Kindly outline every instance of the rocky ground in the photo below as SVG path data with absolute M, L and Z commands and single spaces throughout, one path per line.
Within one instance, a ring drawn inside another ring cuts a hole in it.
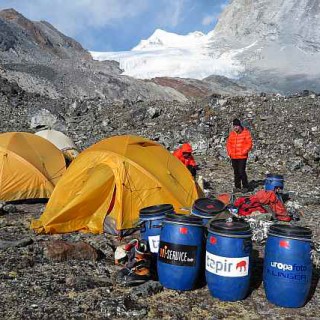
M 186 103 L 156 101 L 150 102 L 139 100 L 133 102 L 126 100 L 112 103 L 102 99 L 53 99 L 24 91 L 18 86 L 0 78 L 0 116 L 2 120 L 1 132 L 12 131 L 25 131 L 32 132 L 48 127 L 63 131 L 73 138 L 80 150 L 106 137 L 119 134 L 138 134 L 159 141 L 171 151 L 181 143 L 187 141 L 192 143 L 201 169 L 199 174 L 205 178 L 207 193 L 211 195 L 232 191 L 232 171 L 227 159 L 224 146 L 232 118 L 239 116 L 250 129 L 256 144 L 250 156 L 248 170 L 251 185 L 257 189 L 262 185 L 266 172 L 285 174 L 285 188 L 292 199 L 286 205 L 303 213 L 301 224 L 312 228 L 316 240 L 320 240 L 319 227 L 320 192 L 319 174 L 320 148 L 319 142 L 320 134 L 320 97 L 309 92 L 290 97 L 262 94 L 258 96 L 238 97 L 215 96 Z M 267 302 L 261 281 L 261 259 L 255 260 L 253 273 L 252 292 L 246 300 L 232 303 L 222 302 L 211 297 L 206 287 L 188 292 L 180 292 L 164 289 L 155 281 L 136 288 L 123 288 L 114 283 L 114 275 L 117 269 L 113 263 L 113 252 L 118 241 L 108 236 L 83 234 L 55 235 L 35 235 L 30 229 L 30 220 L 40 216 L 45 204 L 23 204 L 11 206 L 6 205 L 2 209 L 0 219 L 0 318 L 5 319 L 119 319 L 127 318 L 163 319 L 306 319 L 318 319 L 320 291 L 317 281 L 319 270 L 314 271 L 314 291 L 306 305 L 302 309 L 293 310 L 276 307 Z M 55 240 L 69 241 L 74 253 L 70 256 L 59 253 L 60 242 L 55 246 Z M 260 258 L 263 256 L 263 248 L 259 247 Z
M 66 235 L 35 235 L 30 229 L 30 220 L 39 217 L 45 204 L 22 204 L 6 207 L 0 218 L 0 294 L 1 298 L 0 315 L 1 319 L 122 319 L 126 318 L 149 319 L 309 319 L 319 319 L 320 286 L 316 284 L 320 274 L 319 269 L 314 269 L 313 291 L 307 304 L 301 309 L 287 309 L 274 306 L 267 301 L 261 281 L 263 247 L 257 247 L 260 257 L 255 258 L 250 296 L 246 299 L 238 302 L 223 302 L 211 297 L 207 287 L 188 292 L 181 292 L 165 289 L 157 282 L 150 282 L 134 288 L 123 288 L 115 283 L 114 276 L 118 268 L 113 264 L 113 251 L 119 241 L 109 236 L 73 233 Z M 301 224 L 310 226 L 319 240 L 319 204 L 320 188 L 318 181 L 310 175 L 300 174 L 288 174 L 286 178 L 286 189 L 291 192 L 291 206 L 300 207 L 304 214 Z M 229 164 L 210 157 L 205 158 L 199 157 L 200 164 L 207 163 L 201 174 L 208 178 L 212 194 L 230 191 L 232 184 L 232 172 Z M 69 256 L 70 260 L 64 260 L 68 257 L 60 254 L 61 243 L 54 243 L 58 240 L 68 241 L 75 245 L 81 244 L 81 250 Z M 249 177 L 257 182 L 263 179 L 264 174 L 259 166 L 250 163 L 248 169 Z M 83 246 L 82 241 L 92 246 Z
M 265 95 L 240 97 L 214 96 L 200 100 L 196 100 L 185 103 L 158 101 L 149 102 L 144 100 L 109 102 L 103 99 L 52 99 L 42 96 L 25 92 L 16 85 L 9 83 L 4 79 L 0 78 L 0 114 L 2 121 L 1 131 L 28 131 L 33 132 L 45 128 L 60 130 L 70 136 L 81 150 L 102 139 L 110 136 L 122 134 L 135 134 L 147 137 L 159 142 L 172 151 L 181 143 L 188 141 L 192 144 L 196 154 L 203 155 L 212 155 L 221 160 L 226 160 L 225 142 L 233 119 L 238 116 L 251 131 L 256 145 L 250 155 L 250 159 L 261 166 L 273 172 L 298 172 L 319 174 L 320 162 L 320 147 L 319 143 L 320 135 L 320 96 L 307 91 L 302 94 L 291 97 L 285 97 L 278 95 Z

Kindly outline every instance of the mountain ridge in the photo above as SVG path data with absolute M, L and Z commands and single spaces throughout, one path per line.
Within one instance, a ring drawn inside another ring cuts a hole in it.
M 286 94 L 291 94 L 304 89 L 309 89 L 320 92 L 320 66 L 318 62 L 320 58 L 320 2 L 313 0 L 281 0 L 277 1 L 269 0 L 233 0 L 223 11 L 215 28 L 207 34 L 200 34 L 200 38 L 195 38 L 194 43 L 188 43 L 191 39 L 189 34 L 184 36 L 158 30 L 147 39 L 142 41 L 130 51 L 117 53 L 116 52 L 104 53 L 91 52 L 92 56 L 97 60 L 113 59 L 119 62 L 124 74 L 139 78 L 168 77 L 166 76 L 201 79 L 213 74 L 227 77 L 259 91 L 263 91 Z M 172 39 L 177 39 L 177 43 L 170 46 Z M 163 63 L 166 56 L 169 62 Z
M 122 75 L 118 63 L 114 61 L 99 62 L 93 60 L 90 54 L 79 43 L 63 34 L 47 22 L 35 22 L 29 20 L 13 9 L 0 10 L 0 75 L 10 81 L 16 81 L 24 90 L 55 98 L 65 97 L 78 98 L 92 98 L 97 97 L 112 100 L 170 100 L 186 101 L 188 99 L 183 94 L 171 88 L 160 86 L 150 82 L 146 82 Z
M 80 44 L 71 38 L 66 36 L 60 32 L 49 23 L 44 21 L 37 22 L 33 22 L 24 17 L 22 14 L 13 9 L 5 9 L 0 12 L 0 18 L 4 21 L 21 29 L 15 32 L 19 35 L 19 31 L 27 32 L 29 36 L 24 38 L 20 36 L 19 39 L 23 43 L 16 42 L 15 47 L 18 51 L 24 45 L 23 49 L 28 49 L 28 44 L 31 50 L 36 50 L 32 46 L 33 42 L 38 45 L 49 54 L 61 58 L 71 58 L 75 55 L 86 60 L 92 60 L 91 56 L 88 51 L 83 48 Z M 41 60 L 41 55 L 36 57 Z

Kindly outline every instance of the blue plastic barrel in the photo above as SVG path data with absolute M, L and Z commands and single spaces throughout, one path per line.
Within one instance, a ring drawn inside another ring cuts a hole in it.
M 270 227 L 265 249 L 264 268 L 264 286 L 267 298 L 270 302 L 281 307 L 296 308 L 303 306 L 306 302 L 310 290 L 312 277 L 311 243 L 312 231 L 308 228 L 296 226 L 276 224 Z
M 189 290 L 193 289 L 198 285 L 203 273 L 203 249 L 204 229 L 201 218 L 192 216 L 176 214 L 170 214 L 164 219 L 160 237 L 159 252 L 157 262 L 157 266 L 159 281 L 164 287 L 177 290 Z
M 217 199 L 204 198 L 200 198 L 195 201 L 192 207 L 191 215 L 199 217 L 202 219 L 204 225 L 206 225 L 212 218 L 217 217 L 217 215 L 225 210 L 225 204 L 221 201 Z
M 274 191 L 274 189 L 278 187 L 282 190 L 283 190 L 284 186 L 284 179 L 283 175 L 267 174 L 265 181 L 265 190 Z
M 161 228 L 163 220 L 167 214 L 174 213 L 174 207 L 170 204 L 162 204 L 158 205 L 142 208 L 139 213 L 140 223 L 140 234 L 141 238 L 147 241 L 149 245 L 149 248 L 152 253 L 157 253 L 158 251 Z
M 235 301 L 244 299 L 247 295 L 249 290 L 251 269 L 250 264 L 250 258 L 252 250 L 251 232 L 249 224 L 243 221 L 235 221 L 229 222 L 225 220 L 216 220 L 211 222 L 208 228 L 208 234 L 206 248 L 206 260 L 205 265 L 206 269 L 205 273 L 209 290 L 212 296 L 224 301 Z

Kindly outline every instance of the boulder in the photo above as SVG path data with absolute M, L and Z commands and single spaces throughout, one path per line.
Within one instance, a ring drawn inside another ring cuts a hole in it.
M 44 244 L 44 253 L 46 257 L 52 261 L 58 261 L 58 262 L 70 260 L 89 260 L 96 261 L 99 257 L 98 251 L 88 244 L 84 242 L 79 242 L 73 243 L 65 241 L 59 240 L 48 241 L 48 242 Z

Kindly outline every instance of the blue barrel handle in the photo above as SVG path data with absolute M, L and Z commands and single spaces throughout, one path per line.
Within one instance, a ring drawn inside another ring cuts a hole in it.
M 138 231 L 140 228 L 140 232 L 145 232 L 146 230 L 146 221 L 139 221 L 135 226 L 135 227 Z

